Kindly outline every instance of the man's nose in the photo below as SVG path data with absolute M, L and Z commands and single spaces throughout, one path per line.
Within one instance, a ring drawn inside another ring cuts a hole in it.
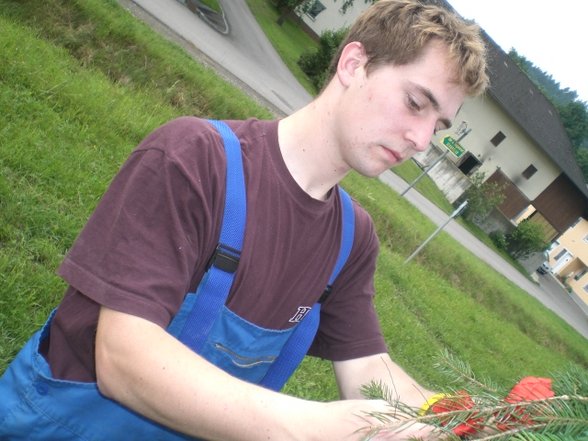
M 422 152 L 426 150 L 429 146 L 432 137 L 434 133 L 435 123 L 428 122 L 423 122 L 417 126 L 413 127 L 412 131 L 410 133 L 410 140 L 413 144 L 414 150 L 418 152 Z

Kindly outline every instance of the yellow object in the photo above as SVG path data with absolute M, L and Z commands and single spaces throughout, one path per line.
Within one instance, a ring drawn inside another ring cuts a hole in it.
M 418 415 L 421 416 L 425 415 L 430 408 L 432 406 L 439 401 L 450 396 L 451 395 L 449 395 L 445 393 L 437 393 L 428 398 L 424 404 L 423 404 L 419 410 Z

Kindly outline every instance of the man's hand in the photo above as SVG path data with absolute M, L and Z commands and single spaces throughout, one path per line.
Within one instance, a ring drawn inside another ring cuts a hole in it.
M 345 400 L 326 403 L 330 417 L 339 422 L 340 435 L 332 434 L 321 439 L 325 440 L 350 441 L 362 441 L 367 439 L 377 441 L 382 441 L 435 440 L 439 440 L 439 433 L 434 426 L 418 423 L 408 422 L 408 415 L 405 423 L 404 418 L 388 401 L 376 400 L 354 399 L 356 400 Z M 335 417 L 338 412 L 339 416 Z

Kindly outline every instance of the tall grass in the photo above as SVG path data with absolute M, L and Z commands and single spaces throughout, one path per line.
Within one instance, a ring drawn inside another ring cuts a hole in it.
M 54 271 L 130 150 L 152 129 L 177 115 L 188 114 L 219 118 L 270 117 L 270 113 L 139 22 L 113 1 L 83 0 L 0 0 L 0 107 L 3 113 L 0 122 L 0 371 L 58 303 L 65 287 Z M 472 365 L 474 371 L 506 385 L 524 374 L 547 375 L 572 363 L 588 368 L 588 350 L 585 339 L 549 310 L 465 250 L 446 234 L 441 234 L 408 266 L 402 262 L 434 229 L 434 225 L 384 184 L 351 174 L 343 184 L 372 215 L 382 243 L 376 278 L 377 304 L 383 330 L 394 358 L 419 380 L 427 384 L 444 384 L 445 380 L 431 367 L 434 356 L 445 347 Z M 328 362 L 308 358 L 287 386 L 287 392 L 314 399 L 333 399 L 337 393 Z

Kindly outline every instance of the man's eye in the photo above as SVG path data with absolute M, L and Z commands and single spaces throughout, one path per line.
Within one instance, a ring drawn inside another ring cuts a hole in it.
M 412 110 L 419 111 L 421 110 L 421 106 L 410 96 L 407 97 L 408 105 Z

